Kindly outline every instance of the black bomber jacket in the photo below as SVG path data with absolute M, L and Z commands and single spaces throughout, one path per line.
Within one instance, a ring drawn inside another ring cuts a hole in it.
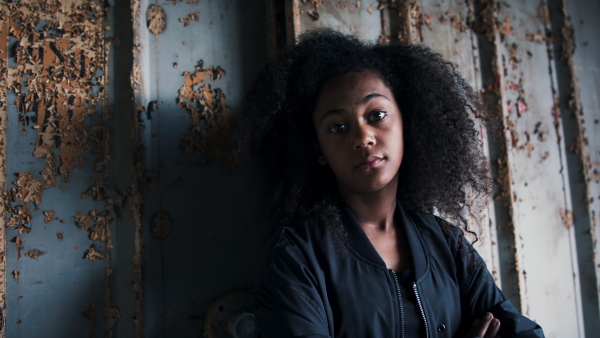
M 403 332 L 398 293 L 392 271 L 388 269 L 349 209 L 343 210 L 347 231 L 347 240 L 343 241 L 332 229 L 316 219 L 307 219 L 294 225 L 280 228 L 271 239 L 257 274 L 255 293 L 255 312 L 261 337 L 403 337 Z M 497 287 L 483 260 L 468 243 L 465 249 L 454 254 L 442 232 L 437 219 L 431 215 L 406 211 L 398 204 L 397 214 L 404 226 L 412 255 L 415 280 L 413 285 L 427 337 L 462 337 L 461 333 L 476 319 L 489 312 L 501 321 L 500 336 L 504 338 L 515 337 L 544 337 L 541 327 L 518 312 Z

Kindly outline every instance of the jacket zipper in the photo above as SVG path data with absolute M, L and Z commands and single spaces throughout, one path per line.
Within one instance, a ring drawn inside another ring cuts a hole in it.
M 426 336 L 427 338 L 429 337 L 429 333 L 427 321 L 425 316 L 423 307 L 421 302 L 420 297 L 417 290 L 416 282 L 413 282 L 413 287 L 414 291 L 418 304 L 420 311 L 424 321 L 425 327 Z
M 405 330 L 404 315 L 402 299 L 400 289 L 399 282 L 396 273 L 392 270 L 390 268 L 389 272 L 390 271 L 394 278 L 397 293 L 398 297 L 400 312 L 401 332 L 401 338 L 405 338 Z

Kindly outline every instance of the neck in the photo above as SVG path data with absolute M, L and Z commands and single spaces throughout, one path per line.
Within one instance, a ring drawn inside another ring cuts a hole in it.
M 364 229 L 368 228 L 373 230 L 386 231 L 394 228 L 394 217 L 396 206 L 396 199 L 397 185 L 392 185 L 378 191 L 366 193 L 357 193 L 349 191 L 340 191 L 341 197 L 350 208 L 354 214 L 358 222 Z

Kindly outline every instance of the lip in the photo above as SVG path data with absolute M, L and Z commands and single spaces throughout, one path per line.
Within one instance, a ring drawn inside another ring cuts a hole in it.
M 380 157 L 376 156 L 367 156 L 369 157 L 364 158 L 361 162 L 356 165 L 355 168 L 361 170 L 368 170 L 377 167 L 384 159 Z

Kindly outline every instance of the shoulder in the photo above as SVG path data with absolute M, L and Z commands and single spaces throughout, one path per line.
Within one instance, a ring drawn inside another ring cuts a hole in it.
M 447 241 L 445 234 L 444 227 L 445 224 L 450 224 L 441 218 L 432 214 L 419 212 L 410 210 L 404 210 L 405 215 L 412 224 L 414 224 L 415 228 L 424 240 L 432 240 L 436 241 L 442 240 Z M 451 227 L 456 228 L 452 224 Z
M 266 247 L 262 258 L 258 266 L 256 283 L 260 284 L 271 283 L 288 282 L 296 276 L 303 275 L 308 271 L 314 270 L 319 263 L 319 258 L 322 254 L 323 247 L 329 246 L 331 240 L 331 233 L 324 224 L 316 218 L 305 218 L 281 227 L 273 234 Z

